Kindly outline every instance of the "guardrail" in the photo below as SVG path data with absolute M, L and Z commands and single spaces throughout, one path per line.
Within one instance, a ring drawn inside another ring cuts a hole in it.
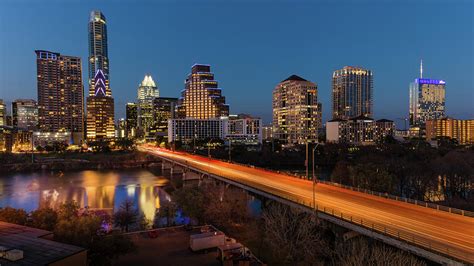
M 455 208 L 445 206 L 433 203 L 422 201 L 410 199 L 408 198 L 391 195 L 387 193 L 382 193 L 356 187 L 349 186 L 333 182 L 321 180 L 318 180 L 319 183 L 323 183 L 325 184 L 343 188 L 372 195 L 381 197 L 398 201 L 402 202 L 409 203 L 424 207 L 438 210 L 456 214 L 464 216 L 473 217 L 474 219 L 474 212 Z
M 441 205 L 435 203 L 417 200 L 414 200 L 409 198 L 391 195 L 392 194 L 378 192 L 365 189 L 362 189 L 358 187 L 354 187 L 334 182 L 322 180 L 318 180 L 317 182 L 338 187 L 372 195 L 394 200 L 407 203 L 414 204 L 419 206 L 438 210 L 460 215 L 474 218 L 474 212 Z M 231 162 L 227 160 L 222 161 L 228 162 L 234 164 L 261 170 L 268 171 L 289 176 L 304 179 L 307 179 L 297 174 L 293 174 L 283 171 L 273 170 L 235 162 Z
M 321 212 L 334 217 L 356 225 L 361 226 L 372 231 L 403 241 L 430 251 L 434 253 L 452 258 L 459 261 L 466 262 L 470 264 L 474 263 L 474 254 L 468 253 L 461 250 L 449 247 L 438 242 L 434 242 L 422 237 L 420 237 L 414 234 L 398 230 L 395 228 L 366 220 L 355 216 L 346 214 L 332 208 L 316 205 L 314 209 L 312 202 L 296 199 L 280 193 L 277 196 L 286 200 L 291 201 L 310 208 L 318 212 Z

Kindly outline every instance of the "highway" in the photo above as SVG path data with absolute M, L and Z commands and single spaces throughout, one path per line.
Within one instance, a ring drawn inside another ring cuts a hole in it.
M 466 262 L 474 264 L 474 219 L 472 218 L 406 203 L 324 184 L 318 183 L 316 187 L 316 202 L 318 210 L 341 217 L 345 220 L 353 222 L 386 234 L 394 236 L 436 252 L 451 256 Z M 193 167 L 263 191 L 268 193 L 310 206 L 313 202 L 312 183 L 313 182 L 273 172 L 225 162 L 204 157 L 147 146 L 142 146 L 138 149 Z

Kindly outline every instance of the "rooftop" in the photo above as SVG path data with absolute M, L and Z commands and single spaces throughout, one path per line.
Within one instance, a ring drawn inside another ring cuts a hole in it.
M 308 81 L 303 78 L 297 75 L 291 75 L 291 76 L 281 82 L 288 81 Z
M 0 246 L 10 249 L 18 249 L 23 251 L 23 259 L 12 261 L 0 258 L 0 265 L 47 265 L 86 250 L 80 247 L 69 245 L 42 238 L 46 236 L 52 236 L 51 232 L 39 229 L 4 222 L 0 222 Z

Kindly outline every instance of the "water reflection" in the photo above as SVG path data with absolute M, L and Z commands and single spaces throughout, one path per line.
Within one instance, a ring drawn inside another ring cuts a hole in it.
M 119 208 L 121 203 L 127 200 L 132 200 L 139 211 L 150 221 L 154 221 L 156 212 L 163 200 L 170 200 L 169 196 L 162 188 L 164 178 L 158 177 L 146 170 L 130 171 L 88 171 L 65 173 L 42 173 L 20 174 L 0 177 L 0 207 L 10 206 L 16 208 L 22 208 L 28 211 L 47 206 L 53 208 L 58 208 L 63 202 L 75 200 L 82 207 L 88 206 L 91 210 L 103 210 L 111 214 Z

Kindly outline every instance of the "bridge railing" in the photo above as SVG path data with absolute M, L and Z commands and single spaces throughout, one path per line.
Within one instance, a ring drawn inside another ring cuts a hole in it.
M 394 200 L 407 203 L 413 204 L 424 207 L 438 210 L 460 215 L 474 218 L 474 212 L 441 205 L 435 203 L 417 200 L 414 200 L 409 198 L 392 195 L 387 193 L 383 193 L 346 185 L 334 182 L 322 180 L 318 180 L 318 183 L 322 183 L 355 191 L 377 196 Z M 293 177 L 297 177 L 302 178 L 300 175 L 287 172 L 283 172 L 254 166 L 235 162 L 225 161 L 230 163 L 252 168 L 267 171 L 273 172 L 286 175 Z
M 311 201 L 306 201 L 297 199 L 278 193 L 278 197 L 303 205 L 315 210 L 317 212 L 321 212 L 334 217 L 356 225 L 361 226 L 372 231 L 403 241 L 441 255 L 450 257 L 463 262 L 474 263 L 474 254 L 468 253 L 462 250 L 451 248 L 441 243 L 432 241 L 414 234 L 405 231 L 401 231 L 396 228 L 377 223 L 344 213 L 335 209 L 327 207 L 323 207 L 316 204 L 314 209 Z
M 349 186 L 338 183 L 327 181 L 322 180 L 318 180 L 318 183 L 322 183 L 351 190 L 377 196 L 394 200 L 407 203 L 413 204 L 424 207 L 438 210 L 456 214 L 464 216 L 473 217 L 474 219 L 474 212 L 455 208 L 445 206 L 434 203 L 417 200 L 409 199 L 410 198 L 396 196 L 386 193 L 377 192 L 369 190 L 356 187 Z

